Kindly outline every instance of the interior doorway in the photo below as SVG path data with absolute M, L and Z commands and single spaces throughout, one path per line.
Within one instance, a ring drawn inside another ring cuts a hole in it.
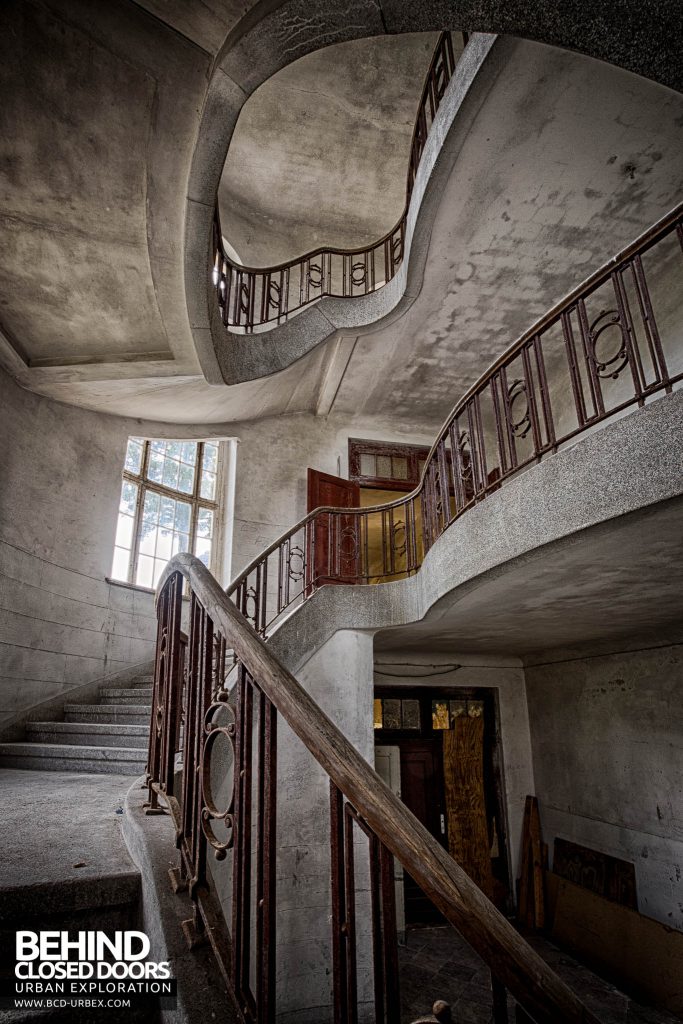
M 510 910 L 510 879 L 505 808 L 495 690 L 489 689 L 378 688 L 375 693 L 374 720 L 377 771 L 437 840 L 450 852 L 487 896 L 503 911 Z M 442 920 L 438 911 L 413 879 L 403 872 L 397 891 L 406 926 L 427 924 Z

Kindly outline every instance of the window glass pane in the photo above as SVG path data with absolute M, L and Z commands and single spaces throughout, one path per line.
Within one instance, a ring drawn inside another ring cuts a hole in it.
M 141 586 L 152 587 L 153 583 L 154 563 L 154 559 L 150 556 L 141 554 L 138 559 L 136 578 L 135 582 Z
M 408 465 L 407 458 L 403 457 L 392 457 L 392 475 L 394 479 L 405 480 L 408 478 Z
M 113 579 L 125 582 L 128 582 L 128 576 L 130 557 L 130 551 L 115 546 L 112 569 L 111 575 Z
M 447 730 L 450 728 L 449 709 L 448 701 L 432 701 L 432 726 L 434 730 Z
M 160 529 L 157 535 L 156 548 L 155 554 L 157 558 L 162 558 L 166 563 L 172 556 L 173 530 Z
M 374 699 L 373 704 L 373 721 L 374 729 L 382 729 L 382 703 L 381 699 Z
M 191 505 L 185 502 L 179 501 L 176 503 L 175 522 L 175 530 L 180 532 L 190 534 Z
M 130 515 L 134 515 L 136 505 L 138 489 L 137 485 L 124 480 L 122 487 L 120 506 L 120 511 Z
M 134 520 L 132 516 L 119 513 L 115 541 L 115 545 L 122 548 L 130 549 L 132 546 Z
M 128 441 L 125 460 L 125 468 L 129 473 L 140 474 L 142 466 L 143 443 L 141 439 L 131 437 Z
M 206 499 L 213 500 L 215 496 L 216 475 L 206 470 L 203 470 L 201 479 L 200 492 L 201 497 Z
M 175 510 L 176 502 L 171 498 L 164 496 L 160 496 L 159 513 L 159 522 L 161 526 L 167 529 L 172 529 L 174 524 L 175 516 Z
M 368 477 L 376 477 L 375 460 L 375 456 L 370 454 L 361 454 L 360 461 L 360 475 Z
M 166 454 L 172 458 L 180 461 L 182 450 L 182 443 L 178 441 L 166 441 Z
M 166 560 L 155 559 L 154 564 L 152 578 L 152 582 L 151 586 L 156 588 L 162 573 L 164 569 L 166 564 Z
M 213 473 L 217 472 L 218 450 L 217 444 L 206 442 L 204 444 L 203 468 Z
M 163 455 L 165 451 L 165 442 L 161 440 L 153 440 L 150 444 L 152 451 L 160 453 Z
M 189 549 L 189 534 L 181 533 L 174 533 L 173 537 L 172 554 L 174 555 L 180 552 L 187 552 Z
M 213 511 L 206 509 L 200 509 L 198 513 L 197 524 L 197 536 L 210 538 L 213 534 Z
M 185 464 L 180 464 L 178 478 L 178 489 L 184 493 L 191 494 L 194 488 L 194 481 L 195 471 L 193 467 Z
M 387 456 L 376 456 L 376 476 L 382 478 L 391 478 L 392 474 L 392 468 L 391 457 Z
M 174 489 L 178 489 L 178 481 L 180 465 L 176 461 L 167 458 L 164 465 L 162 481 L 165 486 Z
M 158 526 L 154 523 L 148 523 L 143 521 L 141 525 L 141 529 L 139 549 L 140 553 L 147 555 L 154 555 L 156 548 L 157 539 L 159 531 Z
M 158 522 L 159 508 L 159 494 L 147 490 L 145 493 L 143 509 L 143 521 L 153 523 Z
M 181 460 L 185 463 L 191 466 L 195 466 L 196 462 L 197 448 L 197 442 L 184 442 L 182 445 L 181 456 Z
M 401 707 L 402 729 L 420 730 L 420 705 L 418 700 L 405 699 L 401 701 Z
M 385 699 L 382 701 L 383 707 L 383 724 L 385 729 L 401 729 L 401 701 L 398 699 Z
M 165 460 L 161 454 L 157 451 L 152 450 L 150 453 L 148 472 L 148 478 L 154 482 L 161 483 L 163 478 Z
M 210 564 L 210 560 L 212 541 L 208 538 L 198 537 L 197 536 L 195 543 L 195 554 L 208 568 Z

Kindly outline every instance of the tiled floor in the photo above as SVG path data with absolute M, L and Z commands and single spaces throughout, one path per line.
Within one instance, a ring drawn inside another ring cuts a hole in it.
M 407 943 L 399 949 L 401 980 L 402 1024 L 407 1024 L 429 1013 L 435 999 L 443 999 L 451 1005 L 454 1024 L 489 1024 L 491 1020 L 490 974 L 483 962 L 454 929 L 447 927 L 411 928 L 407 933 Z M 531 942 L 537 951 L 579 996 L 603 1024 L 681 1024 L 675 1017 L 637 1004 L 622 993 L 545 940 L 535 936 Z M 511 1000 L 510 1024 L 514 1022 Z

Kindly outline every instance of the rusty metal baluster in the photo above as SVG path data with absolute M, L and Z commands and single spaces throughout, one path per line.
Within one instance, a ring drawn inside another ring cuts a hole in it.
M 487 468 L 485 440 L 481 414 L 480 399 L 480 395 L 478 391 L 473 399 L 478 455 L 481 481 L 481 485 L 485 496 L 488 479 Z
M 612 273 L 611 278 L 617 303 L 619 318 L 619 324 L 625 344 L 628 362 L 631 370 L 634 388 L 634 392 L 638 399 L 638 406 L 644 405 L 644 393 L 645 383 L 642 362 L 633 327 L 630 310 L 621 272 L 617 269 Z
M 382 902 L 382 935 L 383 977 L 385 997 L 386 1021 L 389 1024 L 400 1020 L 400 995 L 395 896 L 394 857 L 381 842 L 379 849 Z
M 441 504 L 441 518 L 439 534 L 443 533 L 447 527 L 450 521 L 450 498 L 448 480 L 447 455 L 445 444 L 445 439 L 442 438 L 437 447 L 437 451 L 439 470 L 439 476 L 438 481 Z
M 541 335 L 535 334 L 533 340 L 533 344 L 537 369 L 539 380 L 539 385 L 546 432 L 547 444 L 555 450 L 556 444 L 555 430 L 544 359 L 542 350 Z
M 584 299 L 579 299 L 576 306 L 582 341 L 584 359 L 587 367 L 590 390 L 593 404 L 593 414 L 589 419 L 599 418 L 605 414 L 604 401 L 599 377 L 591 349 L 592 347 L 589 324 Z
M 457 435 L 456 422 L 454 421 L 449 424 L 449 434 L 451 445 L 451 467 L 456 507 L 455 511 L 456 517 L 466 504 L 464 489 L 464 485 L 462 473 L 462 460 L 459 442 Z
M 277 570 L 277 578 L 278 582 L 277 591 L 277 600 L 276 617 L 283 610 L 283 584 L 284 562 L 283 554 L 284 548 L 284 544 L 280 544 L 277 550 L 278 565 Z
M 645 332 L 647 338 L 653 364 L 659 382 L 664 383 L 666 394 L 672 390 L 662 343 L 652 305 L 641 256 L 636 254 L 631 264 L 631 268 Z
M 345 892 L 346 899 L 345 910 L 344 931 L 347 949 L 347 967 L 346 984 L 347 992 L 348 1024 L 358 1024 L 357 1003 L 357 963 L 356 940 L 356 910 L 354 840 L 354 820 L 349 803 L 345 801 L 344 810 L 344 858 Z
M 346 901 L 344 859 L 344 799 L 337 787 L 330 780 L 330 831 L 331 865 L 332 925 L 333 978 L 334 1024 L 347 1024 L 349 1019 L 347 986 L 348 964 L 348 954 L 345 930 L 345 913 Z
M 383 937 L 381 902 L 381 881 L 379 852 L 380 844 L 375 834 L 369 831 L 368 836 L 369 863 L 370 873 L 370 892 L 374 980 L 375 1022 L 383 1024 L 386 1019 L 385 1014 L 385 1008 L 386 984 L 384 974 Z
M 528 411 L 531 423 L 532 433 L 534 444 L 534 453 L 539 462 L 543 448 L 541 440 L 534 381 L 533 379 L 529 354 L 530 344 L 524 346 L 521 353 L 525 380 L 526 398 L 528 405 Z
M 571 310 L 562 313 L 561 320 L 567 358 L 579 427 L 583 427 L 588 421 L 582 382 L 578 368 L 577 357 L 571 318 Z
M 507 450 L 505 444 L 505 435 L 503 432 L 503 425 L 504 413 L 501 409 L 502 395 L 502 384 L 499 374 L 495 374 L 491 378 L 489 385 L 491 390 L 494 414 L 498 451 L 499 453 L 501 477 L 504 477 L 508 471 L 508 459 Z M 498 390 L 499 384 L 501 387 L 501 394 L 500 396 Z
M 470 453 L 472 476 L 473 497 L 476 497 L 481 489 L 481 480 L 478 462 L 472 403 L 470 400 L 466 407 L 466 411 L 469 437 L 470 441 Z
M 515 437 L 512 427 L 512 415 L 510 399 L 510 392 L 507 377 L 506 370 L 503 365 L 500 370 L 500 377 L 503 407 L 504 411 L 504 422 L 510 456 L 511 470 L 517 469 L 518 462 Z
M 196 688 L 196 697 L 194 711 L 196 717 L 194 755 L 194 763 L 200 771 L 203 764 L 203 753 L 206 733 L 204 726 L 205 715 L 211 701 L 213 644 L 214 640 L 213 623 L 206 610 L 202 607 L 197 621 L 198 631 L 198 654 Z M 198 777 L 193 784 L 193 801 L 192 849 L 194 869 L 193 876 L 189 884 L 189 896 L 195 901 L 197 888 L 206 884 L 206 837 L 201 823 L 202 815 L 202 797 L 200 781 Z M 196 932 L 204 932 L 203 922 L 195 907 L 194 922 Z
M 233 921 L 232 925 L 233 961 L 233 979 L 236 995 L 242 1010 L 247 1013 L 252 1010 L 250 996 L 250 952 L 251 930 L 250 900 L 251 894 L 251 849 L 252 835 L 251 830 L 253 690 L 251 682 L 244 667 L 240 664 L 237 695 L 235 761 L 235 805 L 233 871 Z
M 270 1024 L 275 1020 L 276 960 L 276 807 L 277 781 L 276 731 L 277 721 L 275 708 L 262 692 L 258 689 L 258 783 L 256 869 L 256 946 L 257 1018 L 260 1024 Z
M 261 634 L 265 636 L 267 625 L 267 602 L 268 570 L 268 557 L 262 562 L 262 570 L 260 594 L 260 615 L 256 622 L 255 627 Z

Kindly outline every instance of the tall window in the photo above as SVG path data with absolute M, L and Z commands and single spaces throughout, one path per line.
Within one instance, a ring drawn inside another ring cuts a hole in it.
M 147 440 L 133 436 L 128 442 L 124 467 L 112 572 L 113 579 L 154 588 L 168 560 L 178 552 L 192 552 L 210 568 L 216 534 L 218 503 L 219 444 L 211 442 Z

